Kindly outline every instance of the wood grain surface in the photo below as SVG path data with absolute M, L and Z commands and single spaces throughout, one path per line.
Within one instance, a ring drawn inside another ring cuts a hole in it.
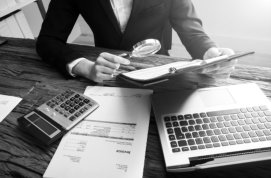
M 35 143 L 32 138 L 19 129 L 17 119 L 57 94 L 69 88 L 80 92 L 84 92 L 85 87 L 91 85 L 96 85 L 96 83 L 80 78 L 66 78 L 53 67 L 41 60 L 35 50 L 35 41 L 31 40 L 8 38 L 8 42 L 4 45 L 0 46 L 0 94 L 17 96 L 23 98 L 19 105 L 0 123 L 0 177 L 6 178 L 15 177 L 31 178 L 42 177 L 60 141 L 58 141 L 49 147 L 42 146 Z M 153 177 L 159 178 L 170 177 L 194 178 L 221 177 L 271 177 L 271 161 L 261 162 L 236 166 L 226 167 L 216 169 L 204 170 L 187 173 L 181 173 L 175 174 L 166 173 L 164 161 L 155 121 L 152 114 L 149 130 L 144 171 L 144 177 L 148 178 Z M 267 96 L 271 99 L 271 68 L 248 66 L 237 64 L 236 68 L 229 79 L 213 79 L 203 75 L 195 75 L 189 74 L 159 85 L 150 87 L 156 92 L 162 90 L 174 90 L 182 88 L 190 88 L 216 86 L 220 86 L 230 84 L 236 84 L 250 82 L 254 82 L 259 85 Z M 137 59 L 132 59 L 132 66 L 136 68 L 144 68 L 186 59 L 172 58 L 164 56 L 155 55 L 147 58 Z M 95 60 L 99 53 L 105 51 L 117 54 L 123 53 L 123 51 L 117 51 L 86 46 L 74 45 L 70 45 L 73 49 L 78 51 L 90 60 Z M 136 87 L 121 81 L 113 79 L 104 83 L 107 86 Z

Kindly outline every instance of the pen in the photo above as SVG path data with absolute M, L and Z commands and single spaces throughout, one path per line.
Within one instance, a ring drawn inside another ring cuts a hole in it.
M 128 65 L 116 64 L 116 66 L 115 71 L 114 69 L 112 76 L 111 74 L 112 78 L 119 75 L 120 74 L 126 72 L 128 72 L 136 70 L 136 68 L 130 65 Z

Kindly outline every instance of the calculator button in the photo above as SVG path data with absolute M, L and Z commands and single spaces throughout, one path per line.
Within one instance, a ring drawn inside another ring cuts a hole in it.
M 75 108 L 73 109 L 77 110 L 81 107 L 78 105 L 77 105 L 73 107 Z
M 84 108 L 79 111 L 82 113 L 84 113 L 86 110 Z
M 71 97 L 70 100 L 73 101 L 76 99 L 73 97 Z
M 50 107 L 53 108 L 56 106 L 55 104 L 51 104 Z
M 82 114 L 79 112 L 78 112 L 74 115 L 77 117 L 78 117 Z
M 84 97 L 80 96 L 79 99 L 80 101 L 84 100 Z
M 65 108 L 66 106 L 66 104 L 64 103 L 60 105 L 61 108 Z
M 69 111 L 71 114 L 75 112 L 75 110 L 74 109 L 70 109 Z
M 75 103 L 71 102 L 73 103 L 70 103 L 70 106 L 73 107 L 75 106 Z
M 77 118 L 75 116 L 71 116 L 69 119 L 69 120 L 73 121 Z
M 67 111 L 71 109 L 71 107 L 70 106 L 66 106 L 65 109 Z
M 76 94 L 75 97 L 76 98 L 80 97 L 80 95 L 78 94 Z
M 84 101 L 85 103 L 89 103 L 91 101 L 89 99 L 85 99 Z
M 67 116 L 70 116 L 72 114 L 68 111 L 65 112 Z
M 54 102 L 54 104 L 58 104 L 59 100 L 57 99 L 55 99 Z
M 82 106 L 86 103 L 80 102 L 79 105 Z
M 54 103 L 57 105 L 58 105 L 62 102 L 59 100 Z
M 68 99 L 65 103 L 68 105 L 71 103 L 70 99 L 69 101 Z

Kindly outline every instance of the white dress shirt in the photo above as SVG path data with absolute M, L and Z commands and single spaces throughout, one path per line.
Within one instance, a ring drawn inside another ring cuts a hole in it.
M 132 8 L 133 0 L 110 0 L 111 4 L 112 7 L 115 15 L 119 23 L 121 31 L 124 32 L 130 16 Z
M 111 5 L 117 20 L 119 23 L 120 28 L 122 33 L 124 32 L 128 22 L 131 12 L 132 8 L 133 0 L 110 0 Z M 71 76 L 75 76 L 72 72 L 73 67 L 78 64 L 81 60 L 86 59 L 84 58 L 80 58 L 73 61 L 68 64 L 67 65 L 67 69 L 69 73 Z

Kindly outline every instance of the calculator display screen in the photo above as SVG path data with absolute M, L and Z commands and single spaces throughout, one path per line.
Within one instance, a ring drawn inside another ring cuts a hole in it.
M 50 135 L 54 133 L 56 130 L 57 132 L 57 129 L 42 118 L 38 115 L 34 113 L 32 115 L 28 116 L 28 119 L 31 121 L 42 130 L 47 134 Z

